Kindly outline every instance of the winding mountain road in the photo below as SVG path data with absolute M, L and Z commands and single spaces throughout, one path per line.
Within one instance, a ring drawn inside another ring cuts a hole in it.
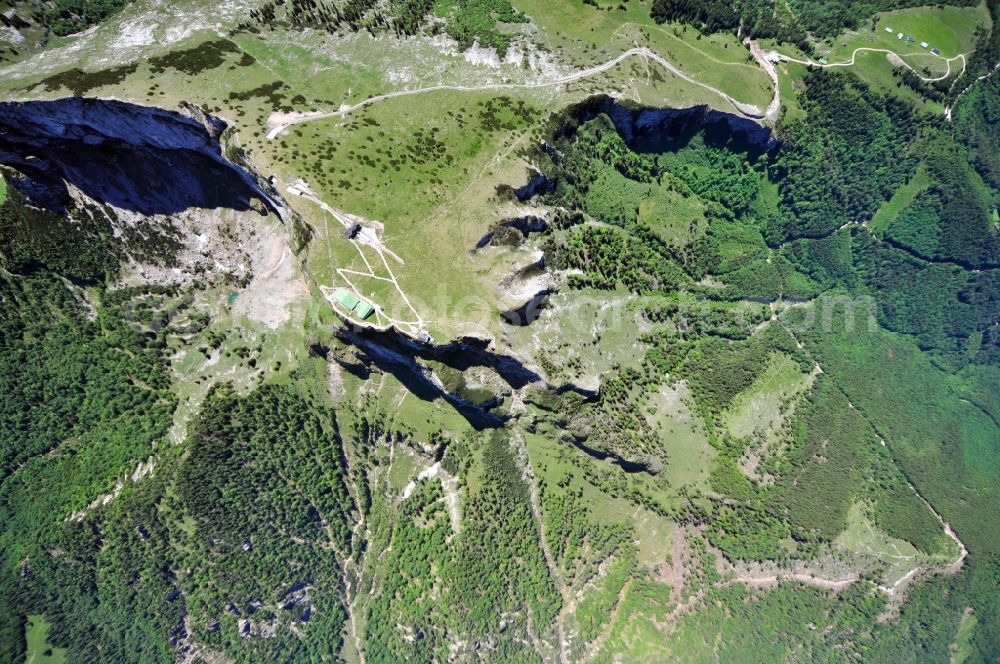
M 503 83 L 472 86 L 442 84 L 375 95 L 352 105 L 345 104 L 335 111 L 293 112 L 274 112 L 268 118 L 268 140 L 273 140 L 293 125 L 323 119 L 343 117 L 368 106 L 385 100 L 440 91 L 479 92 L 490 91 L 539 89 L 564 85 L 586 79 L 608 71 L 626 60 L 635 57 L 654 62 L 682 80 L 718 95 L 741 116 L 758 121 L 770 122 L 776 119 L 780 111 L 780 95 L 778 75 L 775 63 L 791 62 L 819 68 L 846 67 L 855 65 L 858 53 L 869 52 L 885 53 L 894 66 L 905 67 L 925 82 L 933 82 L 945 79 L 953 73 L 952 62 L 961 60 L 961 75 L 966 69 L 966 53 L 947 58 L 935 55 L 946 63 L 946 72 L 940 76 L 924 77 L 902 57 L 926 54 L 922 52 L 900 54 L 887 48 L 861 47 L 855 49 L 848 60 L 831 63 L 822 63 L 809 59 L 800 59 L 774 51 L 765 51 L 749 38 L 744 41 L 754 58 L 771 79 L 773 94 L 767 109 L 763 111 L 755 105 L 742 102 L 712 85 L 703 82 L 687 74 L 674 64 L 647 47 L 634 47 L 601 64 L 553 79 L 529 83 Z
M 858 52 L 870 52 L 885 53 L 892 63 L 896 66 L 903 66 L 915 74 L 924 82 L 933 82 L 945 79 L 952 74 L 951 63 L 956 60 L 962 60 L 962 70 L 959 74 L 964 73 L 966 66 L 966 54 L 961 54 L 948 58 L 941 56 L 933 56 L 945 61 L 947 69 L 943 75 L 935 77 L 925 77 L 920 75 L 915 68 L 907 63 L 901 55 L 890 49 L 870 47 L 860 47 L 855 49 L 848 60 L 832 63 L 821 63 L 816 61 L 799 59 L 772 51 L 780 62 L 792 62 L 820 68 L 843 67 L 855 65 Z M 925 51 L 905 54 L 905 56 L 926 55 Z
M 530 89 L 538 89 L 563 85 L 582 80 L 606 72 L 629 58 L 640 57 L 655 62 L 679 78 L 720 96 L 738 113 L 745 117 L 758 120 L 764 119 L 765 115 L 758 107 L 738 101 L 728 94 L 711 85 L 702 82 L 685 73 L 675 65 L 647 47 L 637 47 L 628 50 L 602 64 L 551 80 L 532 83 L 489 84 L 480 86 L 468 86 L 444 84 L 409 90 L 403 90 L 374 96 L 352 105 L 345 105 L 336 111 L 293 113 L 273 112 L 268 119 L 269 132 L 266 137 L 271 141 L 292 125 L 322 119 L 342 117 L 367 106 L 384 100 L 439 91 L 454 91 L 473 92 Z

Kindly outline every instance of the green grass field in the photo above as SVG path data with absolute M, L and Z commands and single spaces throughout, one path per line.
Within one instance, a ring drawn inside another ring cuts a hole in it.
M 684 72 L 720 89 L 743 102 L 764 108 L 770 99 L 770 83 L 765 73 L 748 60 L 748 52 L 733 35 L 723 34 L 703 36 L 694 28 L 671 24 L 658 25 L 650 18 L 648 4 L 630 2 L 606 11 L 584 3 L 556 3 L 543 0 L 515 0 L 512 4 L 529 16 L 542 31 L 539 44 L 553 52 L 561 60 L 582 68 L 608 60 L 617 53 L 635 46 L 646 45 L 676 65 Z
M 723 415 L 723 421 L 733 436 L 741 438 L 757 433 L 764 435 L 766 441 L 771 441 L 794 411 L 788 406 L 797 396 L 808 389 L 815 379 L 815 374 L 803 374 L 798 364 L 787 355 L 777 353 L 772 356 L 767 368 L 751 387 L 736 397 L 731 405 Z
M 984 2 L 974 7 L 932 6 L 918 7 L 876 14 L 873 28 L 870 20 L 858 28 L 817 43 L 815 59 L 824 58 L 831 64 L 850 61 L 856 49 L 863 48 L 892 50 L 923 77 L 943 76 L 949 69 L 944 59 L 968 53 L 974 49 L 976 25 L 990 24 L 990 15 Z M 926 111 L 938 113 L 944 109 L 941 104 L 929 101 L 908 87 L 897 85 L 899 79 L 893 75 L 893 67 L 884 52 L 871 52 L 857 52 L 854 63 L 846 68 L 882 92 L 896 95 Z M 772 40 L 761 40 L 762 46 L 799 59 L 810 58 L 790 44 L 777 44 Z M 802 76 L 805 72 L 801 65 L 787 64 L 780 66 L 793 80 Z M 962 68 L 961 59 L 951 62 L 951 72 L 959 72 Z M 788 103 L 792 97 L 782 88 L 782 104 Z M 937 57 L 929 51 L 933 48 L 940 49 L 941 57 Z M 928 49 L 922 49 L 919 43 L 928 41 Z M 908 42 L 905 37 L 912 35 L 916 43 Z M 896 39 L 899 32 L 904 32 L 904 40 Z
M 969 607 L 963 615 L 955 640 L 955 646 L 952 661 L 955 664 L 964 664 L 973 653 L 971 642 L 975 634 L 976 628 L 979 622 L 977 616 Z
M 25 637 L 27 644 L 27 650 L 25 664 L 63 664 L 66 660 L 65 649 L 52 647 L 48 642 L 48 637 L 51 626 L 43 615 L 28 615 L 25 630 Z
M 817 51 L 819 55 L 827 58 L 831 63 L 849 59 L 854 49 L 862 47 L 890 49 L 895 52 L 917 70 L 928 66 L 933 72 L 942 73 L 945 69 L 941 60 L 930 53 L 933 48 L 939 49 L 943 58 L 948 58 L 969 52 L 975 47 L 975 26 L 990 22 L 989 15 L 984 2 L 976 7 L 919 7 L 883 13 L 876 15 L 874 31 L 870 23 L 818 44 Z M 928 49 L 920 47 L 921 42 L 928 42 Z M 903 39 L 896 38 L 899 32 L 905 33 Z M 916 42 L 907 41 L 911 35 Z
M 647 421 L 663 442 L 665 461 L 663 473 L 670 487 L 705 487 L 716 450 L 709 444 L 702 420 L 692 411 L 693 398 L 687 385 L 682 382 L 672 385 L 661 385 L 657 391 L 648 395 L 644 408 Z
M 898 32 L 915 37 L 918 47 L 920 42 L 927 41 L 930 48 L 939 48 L 943 57 L 950 57 L 967 52 L 974 47 L 976 27 L 980 25 L 989 24 L 990 16 L 985 2 L 981 2 L 977 7 L 940 6 L 936 7 L 929 6 L 893 11 L 879 14 L 876 23 L 875 33 L 885 36 L 876 38 L 878 44 L 895 42 L 898 47 L 900 40 L 895 39 Z M 885 33 L 885 27 L 892 28 L 893 34 Z
M 929 186 L 930 182 L 925 166 L 921 165 L 907 184 L 897 189 L 889 201 L 882 205 L 873 217 L 870 223 L 872 231 L 879 236 L 883 235 L 902 210 L 913 201 L 915 197 Z
M 425 469 L 428 466 L 416 458 L 414 454 L 404 448 L 396 451 L 392 459 L 392 464 L 387 474 L 387 481 L 394 491 L 398 494 L 402 494 L 405 487 L 419 472 Z
M 497 325 L 500 313 L 486 304 L 494 299 L 492 291 L 502 275 L 477 274 L 468 254 L 479 239 L 503 214 L 491 196 L 498 184 L 522 185 L 527 170 L 517 152 L 531 145 L 541 105 L 529 100 L 515 113 L 489 93 L 437 92 L 384 101 L 343 120 L 326 120 L 295 127 L 268 147 L 277 158 L 276 169 L 286 182 L 303 177 L 322 200 L 335 207 L 384 224 L 384 245 L 400 256 L 406 265 L 389 262 L 401 289 L 427 320 L 434 336 L 455 336 L 448 326 L 471 322 L 490 327 Z M 319 284 L 344 285 L 335 273 L 336 267 L 366 273 L 370 264 L 378 276 L 388 277 L 379 257 L 366 249 L 367 264 L 351 243 L 343 240 L 341 224 L 309 202 L 300 206 L 318 232 L 311 249 L 310 273 Z M 371 294 L 396 319 L 414 318 L 389 283 L 359 276 L 356 285 L 366 296 Z M 510 97 L 512 105 L 524 101 Z
M 856 503 L 849 509 L 846 529 L 834 540 L 835 544 L 849 552 L 872 558 L 887 567 L 881 579 L 886 586 L 891 586 L 911 572 L 917 566 L 932 559 L 921 553 L 911 543 L 890 536 L 878 529 L 869 518 L 863 505 Z
M 515 350 L 522 354 L 557 359 L 556 363 L 547 363 L 542 367 L 551 383 L 573 382 L 579 385 L 597 385 L 600 374 L 618 367 L 638 368 L 646 345 L 639 340 L 642 335 L 641 315 L 630 308 L 631 298 L 624 290 L 611 294 L 590 290 L 560 292 L 550 298 L 549 305 L 531 326 L 511 327 L 506 334 Z M 572 341 L 568 334 L 587 335 L 584 341 Z

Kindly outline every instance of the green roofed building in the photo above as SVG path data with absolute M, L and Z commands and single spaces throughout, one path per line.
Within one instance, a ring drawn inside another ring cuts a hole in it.
M 352 293 L 344 288 L 336 288 L 334 291 L 334 296 L 338 302 L 349 310 L 354 311 L 361 320 L 365 320 L 373 314 L 375 310 L 371 304 L 362 301 Z
M 358 298 L 347 290 L 343 288 L 336 288 L 334 292 L 334 296 L 343 306 L 352 311 L 360 302 Z

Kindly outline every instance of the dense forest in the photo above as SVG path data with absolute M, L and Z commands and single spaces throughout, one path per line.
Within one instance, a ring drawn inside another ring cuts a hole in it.
M 131 0 L 54 0 L 45 4 L 41 14 L 41 22 L 57 36 L 64 36 L 80 32 L 113 16 L 121 11 L 133 1 Z
M 101 535 L 93 521 L 64 519 L 70 513 L 82 509 L 121 474 L 148 458 L 169 427 L 175 402 L 163 353 L 165 334 L 145 333 L 128 322 L 127 302 L 148 293 L 94 291 L 95 300 L 87 298 L 72 281 L 100 284 L 119 267 L 109 227 L 83 213 L 75 223 L 58 215 L 26 208 L 20 195 L 13 191 L 0 209 L 3 228 L 0 333 L 0 379 L 3 383 L 0 429 L 3 456 L 0 517 L 3 546 L 2 600 L 4 660 L 12 661 L 23 646 L 23 616 L 31 611 L 46 612 L 64 643 L 75 643 L 80 661 L 100 661 L 99 646 L 91 631 L 99 626 L 120 641 L 107 643 L 105 654 L 131 652 L 135 644 L 127 643 L 132 609 L 127 604 L 100 605 L 95 584 Z M 159 612 L 155 601 L 149 610 Z
M 994 95 L 985 89 L 961 101 L 956 125 L 944 125 L 874 91 L 849 73 L 811 72 L 801 98 L 806 116 L 777 127 L 778 146 L 755 150 L 721 125 L 682 129 L 656 148 L 640 131 L 627 140 L 606 113 L 610 102 L 594 100 L 562 114 L 547 149 L 538 153 L 551 183 L 544 200 L 563 209 L 544 245 L 555 267 L 574 271 L 570 286 L 613 290 L 624 286 L 645 299 L 644 310 L 652 320 L 677 323 L 646 337 L 651 346 L 640 371 L 620 374 L 625 384 L 649 389 L 667 372 L 686 381 L 720 453 L 711 477 L 712 488 L 725 499 L 708 508 L 689 506 L 691 519 L 708 522 L 707 539 L 730 559 L 769 560 L 817 556 L 847 525 L 849 508 L 860 499 L 874 507 L 870 517 L 879 528 L 929 554 L 948 550 L 938 522 L 910 485 L 939 509 L 979 558 L 956 580 L 941 580 L 921 590 L 922 597 L 957 592 L 979 611 L 993 612 L 998 531 L 974 526 L 964 505 L 996 502 L 996 415 L 982 412 L 946 387 L 961 372 L 961 390 L 988 391 L 991 374 L 968 369 L 996 366 L 1000 288 L 998 231 L 993 217 L 998 197 L 992 165 Z M 815 365 L 824 371 L 795 416 L 783 454 L 756 469 L 772 481 L 749 480 L 738 468 L 752 443 L 728 435 L 720 424 L 736 398 L 757 381 L 773 357 L 783 355 L 797 362 L 804 375 Z M 626 459 L 650 459 L 646 422 L 615 415 L 614 426 L 598 426 L 596 440 Z M 747 336 L 747 314 L 726 304 L 749 299 L 767 302 L 819 297 L 806 309 L 791 307 L 778 320 Z M 927 183 L 880 233 L 867 226 L 894 193 L 915 178 L 918 171 Z M 634 390 L 618 390 L 613 380 L 600 391 L 605 413 L 640 409 Z M 868 635 L 880 661 L 904 627 L 896 625 Z M 692 320 L 675 305 L 678 289 L 706 298 Z M 902 625 L 924 620 L 933 605 L 922 599 L 903 613 Z M 945 632 L 928 632 L 918 639 L 930 652 L 943 652 Z M 985 654 L 1000 648 L 995 627 L 982 631 L 978 652 Z M 690 225 L 647 212 L 669 206 L 675 216 L 689 215 Z M 931 440 L 943 447 L 929 460 Z M 641 493 L 620 493 L 649 505 Z M 888 357 L 892 368 L 870 370 Z M 795 541 L 795 553 L 782 543 Z
M 25 2 L 4 2 L 0 25 L 20 31 L 28 30 L 28 34 L 32 34 L 31 28 L 37 28 L 37 34 L 47 42 L 50 33 L 58 37 L 63 37 L 81 32 L 114 16 L 126 8 L 134 0 L 51 0 L 47 2 L 36 0 L 29 0 Z M 17 55 L 24 42 L 16 39 L 13 46 L 1 49 L 13 55 Z

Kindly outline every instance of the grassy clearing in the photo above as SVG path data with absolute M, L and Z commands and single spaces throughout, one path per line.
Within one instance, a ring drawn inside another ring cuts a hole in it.
M 387 475 L 387 481 L 397 495 L 401 495 L 408 482 L 415 477 L 415 475 L 425 468 L 425 464 L 420 462 L 410 451 L 405 448 L 397 449 L 392 459 L 392 464 Z
M 515 351 L 538 358 L 549 381 L 554 383 L 571 382 L 575 384 L 596 387 L 602 373 L 621 367 L 639 368 L 646 345 L 639 340 L 643 333 L 644 322 L 641 315 L 631 307 L 632 298 L 624 291 L 615 293 L 609 297 L 607 293 L 588 290 L 560 292 L 550 298 L 549 305 L 530 326 L 509 328 L 505 333 Z
M 388 426 L 398 426 L 406 429 L 411 440 L 425 442 L 431 439 L 432 434 L 442 433 L 445 437 L 457 438 L 472 430 L 467 420 L 450 404 L 441 398 L 430 401 L 425 401 L 414 395 L 393 375 L 376 371 L 365 380 L 342 369 L 339 373 L 344 393 L 336 398 L 342 406 L 338 411 L 338 423 L 342 431 L 349 431 L 352 424 L 359 417 L 375 418 L 380 412 L 388 415 Z
M 855 66 L 848 69 L 884 94 L 893 94 L 908 101 L 920 109 L 930 113 L 938 113 L 943 112 L 943 105 L 933 102 L 920 95 L 907 86 L 898 86 L 899 79 L 893 75 L 893 66 L 889 62 L 886 54 L 875 52 L 862 52 L 857 55 Z M 938 76 L 945 72 L 943 63 L 939 70 L 931 69 L 929 74 L 921 70 L 921 65 L 912 58 L 905 58 L 909 63 L 916 68 L 922 76 Z M 928 59 L 928 55 L 923 58 Z
M 963 664 L 975 653 L 972 643 L 979 621 L 977 616 L 970 607 L 964 613 L 955 639 L 954 648 L 954 653 L 951 660 L 953 664 Z
M 866 513 L 866 507 L 860 503 L 855 503 L 848 512 L 846 529 L 834 540 L 834 544 L 849 552 L 873 559 L 886 566 L 881 582 L 890 587 L 920 564 L 925 563 L 932 558 L 921 553 L 911 544 L 904 540 L 892 537 L 877 528 Z
M 640 566 L 651 567 L 664 562 L 669 554 L 671 538 L 676 525 L 673 521 L 622 499 L 611 497 L 590 483 L 582 480 L 578 486 L 583 487 L 583 497 L 588 507 L 588 515 L 597 524 L 610 525 L 624 521 L 634 524 L 637 550 L 637 561 Z
M 802 373 L 799 364 L 785 354 L 776 353 L 772 356 L 767 368 L 751 387 L 736 397 L 733 402 L 723 415 L 723 422 L 733 436 L 741 438 L 758 433 L 764 436 L 766 442 L 771 442 L 792 412 L 791 404 L 796 397 L 807 390 L 815 379 L 815 375 Z
M 896 38 L 896 33 L 901 32 L 908 36 L 914 36 L 918 44 L 923 41 L 927 41 L 930 47 L 939 49 L 943 57 L 950 57 L 970 51 L 975 45 L 975 33 L 978 26 L 990 24 L 990 16 L 986 3 L 982 2 L 976 7 L 959 7 L 955 6 L 921 7 L 887 12 L 877 16 L 875 32 L 886 36 L 878 38 L 883 42 L 900 42 Z M 885 32 L 885 27 L 889 27 L 894 31 L 891 35 Z
M 539 44 L 554 53 L 560 62 L 583 68 L 608 60 L 617 53 L 637 45 L 646 45 L 675 64 L 684 72 L 729 94 L 738 100 L 764 108 L 770 99 L 770 84 L 765 73 L 747 60 L 748 52 L 733 35 L 702 36 L 694 28 L 670 24 L 659 26 L 651 20 L 647 4 L 630 2 L 610 11 L 605 11 L 584 3 L 556 3 L 543 0 L 515 0 L 514 5 L 530 17 L 540 30 Z
M 327 110 L 334 109 L 341 104 L 379 92 L 385 83 L 385 75 L 374 67 L 366 66 L 367 57 L 374 49 L 373 40 L 359 41 L 358 58 L 348 61 L 322 49 L 319 35 L 308 35 L 303 40 L 293 39 L 292 35 L 279 33 L 258 35 L 241 34 L 234 37 L 234 41 L 246 52 L 253 56 L 271 76 L 293 84 L 296 92 L 316 101 L 312 106 L 308 104 L 295 110 Z M 303 72 L 312 72 L 311 76 L 303 76 Z M 382 54 L 391 58 L 387 52 Z M 389 59 L 387 65 L 394 61 Z
M 66 659 L 66 649 L 53 647 L 47 642 L 51 625 L 42 615 L 28 615 L 25 630 L 25 638 L 27 646 L 25 664 L 62 664 Z
M 808 70 L 805 65 L 794 63 L 785 63 L 777 65 L 782 114 L 787 121 L 805 119 L 806 114 L 799 104 L 798 96 L 802 88 L 801 82 L 807 74 Z M 773 185 L 773 198 L 777 200 L 777 187 Z
M 716 450 L 709 444 L 702 420 L 692 410 L 693 398 L 687 384 L 681 382 L 671 385 L 661 385 L 657 391 L 649 395 L 643 407 L 647 421 L 663 442 L 665 465 L 662 473 L 671 487 L 705 487 Z
M 637 559 L 639 564 L 648 567 L 667 562 L 670 552 L 670 545 L 674 531 L 679 526 L 672 521 L 645 510 L 639 510 L 633 517 L 637 533 Z
M 468 181 L 515 133 L 529 131 L 529 123 L 519 119 L 503 123 L 508 129 L 486 124 L 487 107 L 495 95 L 488 93 L 466 93 L 443 91 L 385 101 L 367 108 L 344 120 L 325 120 L 296 127 L 278 141 L 289 164 L 283 170 L 294 170 L 335 207 L 340 207 L 364 216 L 406 225 L 387 229 L 387 233 L 417 229 L 438 206 L 448 202 L 450 193 Z M 526 117 L 540 119 L 540 108 L 526 105 Z
M 990 19 L 984 2 L 975 7 L 920 7 L 881 13 L 876 16 L 874 30 L 869 23 L 855 31 L 851 31 L 817 44 L 817 53 L 833 62 L 849 59 L 854 49 L 862 47 L 883 48 L 894 51 L 905 61 L 918 70 L 927 67 L 937 74 L 943 73 L 945 69 L 943 61 L 929 53 L 931 48 L 939 49 L 943 58 L 947 58 L 970 52 L 975 46 L 975 31 L 977 26 L 989 23 Z M 904 39 L 896 39 L 899 32 L 905 33 Z M 920 42 L 928 42 L 927 50 L 920 46 Z M 911 35 L 916 42 L 906 41 Z
M 641 200 L 639 204 L 637 221 L 650 227 L 668 242 L 681 246 L 689 243 L 702 236 L 708 228 L 708 220 L 706 216 L 704 203 L 695 196 L 685 196 L 674 190 L 660 186 L 655 189 L 651 195 Z
M 975 47 L 975 31 L 977 26 L 990 24 L 990 17 L 985 2 L 976 7 L 930 6 L 913 8 L 877 14 L 874 29 L 870 21 L 859 28 L 820 42 L 816 46 L 816 59 L 823 58 L 831 63 L 848 62 L 858 48 L 888 49 L 896 53 L 923 77 L 941 76 L 949 70 L 944 59 L 968 53 Z M 853 65 L 846 68 L 880 91 L 897 96 L 925 111 L 939 113 L 944 109 L 941 104 L 929 101 L 907 86 L 898 86 L 899 79 L 893 75 L 893 67 L 884 52 L 857 52 Z M 800 59 L 811 59 L 792 45 L 777 44 L 770 40 L 761 40 L 764 47 Z M 779 66 L 792 80 L 792 84 L 804 76 L 805 70 L 802 65 L 789 64 Z M 784 88 L 786 76 L 781 76 L 783 106 L 792 101 L 792 94 Z M 915 43 L 897 39 L 899 31 L 916 39 Z M 963 63 L 959 60 L 951 62 L 952 72 L 960 71 Z M 931 53 L 930 48 L 938 48 L 942 54 L 940 58 Z M 928 41 L 928 49 L 920 48 L 921 41 Z M 884 32 L 886 27 L 891 28 L 891 33 Z
M 921 164 L 909 182 L 895 191 L 891 199 L 880 207 L 870 222 L 871 229 L 877 235 L 882 236 L 901 211 L 913 201 L 915 197 L 929 186 L 930 180 L 925 167 Z
M 468 253 L 502 214 L 494 197 L 496 185 L 506 183 L 520 186 L 526 179 L 526 166 L 518 153 L 529 146 L 542 111 L 531 100 L 480 93 L 437 92 L 383 102 L 342 120 L 321 121 L 296 127 L 274 143 L 283 154 L 276 167 L 286 182 L 303 177 L 321 199 L 338 208 L 385 224 L 383 240 L 406 264 L 389 263 L 406 296 L 429 322 L 432 334 L 448 339 L 457 333 L 448 326 L 472 322 L 483 327 L 497 327 L 499 318 L 492 293 L 500 277 L 491 273 L 476 274 Z M 318 232 L 310 253 L 310 273 L 317 282 L 328 286 L 336 281 L 336 268 L 368 272 L 367 265 L 351 244 L 342 238 L 342 226 L 318 209 L 306 209 L 307 216 Z M 390 316 L 410 319 L 387 282 L 369 279 L 357 288 L 385 306 Z M 380 258 L 366 250 L 366 258 L 379 275 L 384 271 Z

